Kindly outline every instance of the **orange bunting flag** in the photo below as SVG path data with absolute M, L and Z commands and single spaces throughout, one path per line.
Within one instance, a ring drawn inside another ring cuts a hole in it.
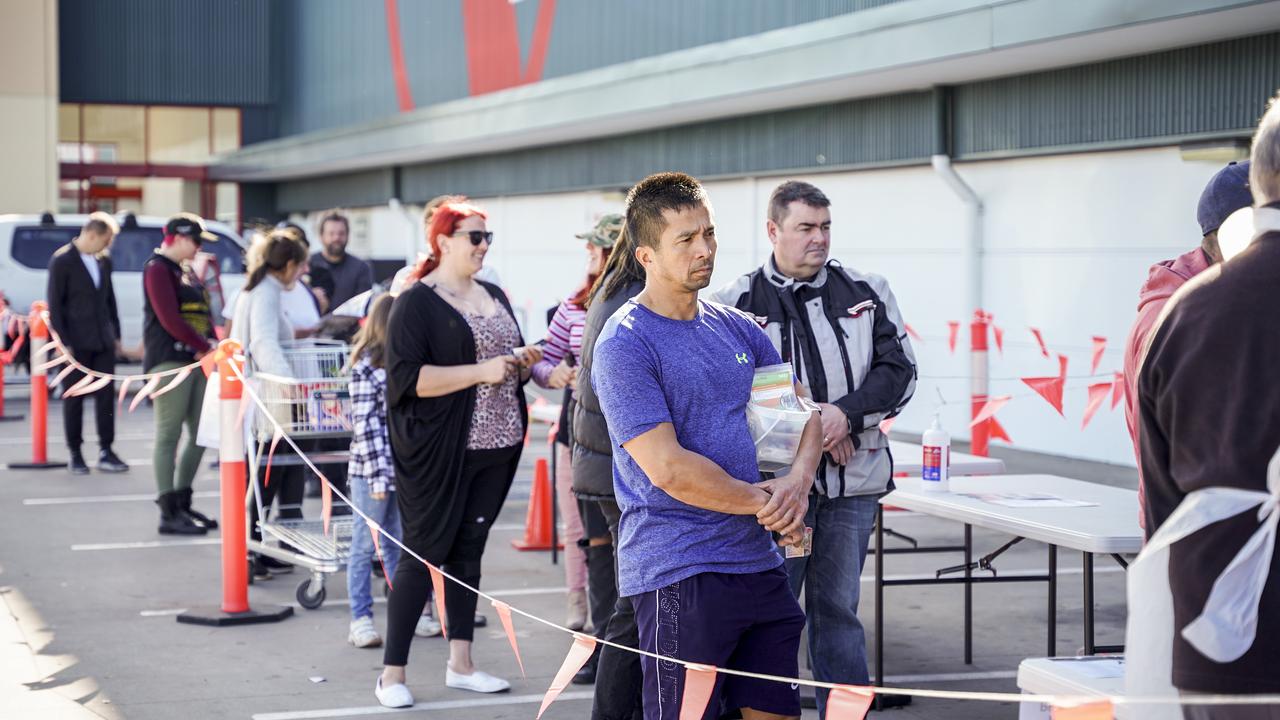
M 129 412 L 133 412 L 141 402 L 146 399 L 158 385 L 162 379 L 160 376 L 156 376 L 147 381 L 139 391 L 131 402 L 129 408 Z
M 995 343 L 999 352 L 1003 355 L 1003 344 L 1004 332 L 1002 328 L 993 325 L 992 327 Z
M 991 417 L 988 421 L 989 425 L 989 437 L 994 440 L 998 439 L 1008 443 L 1013 442 L 1007 432 L 995 417 Z
M 444 580 L 439 570 L 433 565 L 427 564 L 432 582 L 433 589 L 434 601 L 436 608 L 437 619 L 441 626 L 442 630 L 442 635 L 446 640 L 448 639 L 447 626 L 448 625 L 446 611 L 444 596 L 445 591 Z
M 332 494 L 332 487 L 327 477 L 321 473 L 317 473 L 320 482 L 322 502 L 322 519 L 324 536 L 329 537 L 332 515 L 332 507 L 333 503 Z
M 991 398 L 987 401 L 970 423 L 971 428 L 989 419 L 993 419 L 994 415 L 1010 401 L 1012 397 L 1008 395 Z
M 74 397 L 80 395 L 86 387 L 98 380 L 96 376 L 86 374 L 62 394 L 65 397 Z
M 574 633 L 574 643 L 546 693 L 537 716 L 539 720 L 547 709 L 559 696 L 568 685 L 574 676 L 585 664 L 590 658 L 594 651 L 596 644 L 595 639 L 578 633 Z
M 371 534 L 375 552 L 380 564 L 384 569 L 384 576 L 388 586 L 388 589 L 393 590 L 392 577 L 394 573 L 388 569 L 383 559 L 383 554 L 381 546 L 381 529 L 380 525 L 371 519 L 367 519 L 366 522 Z
M 827 700 L 827 717 L 831 720 L 862 720 L 866 717 L 874 698 L 874 691 L 868 687 L 862 687 L 840 686 L 832 690 Z
M 1052 708 L 1051 714 L 1052 720 L 1114 720 L 1114 708 L 1109 700 L 1081 705 L 1069 706 L 1056 706 Z
M 1029 329 L 1037 343 L 1044 358 L 1049 358 L 1050 354 L 1044 341 L 1041 331 L 1037 328 L 1031 327 Z
M 116 411 L 117 415 L 122 414 L 123 410 L 123 404 L 128 391 L 132 384 L 138 379 L 134 377 L 126 377 L 121 383 L 118 394 Z
M 67 362 L 68 359 L 66 355 L 59 355 L 58 357 L 40 364 L 36 366 L 35 370 L 40 371 L 46 371 L 52 368 Z
M 948 343 L 950 352 L 954 353 L 956 349 L 958 335 L 960 324 L 958 321 L 948 321 L 949 334 Z
M 518 645 L 513 625 L 510 606 L 503 602 L 495 599 L 490 602 L 497 613 L 517 660 L 522 676 L 527 678 Z
M 236 419 L 235 426 L 238 429 L 242 429 L 247 411 L 252 401 L 252 396 L 247 392 L 243 392 L 241 397 Z
M 71 373 L 77 369 L 75 363 L 71 362 L 56 376 L 48 382 L 48 387 L 55 387 Z
M 264 471 L 263 487 L 269 487 L 269 486 L 274 455 L 277 447 L 284 434 L 280 427 L 276 427 L 270 445 L 266 465 Z
M 1111 408 L 1113 411 L 1125 396 L 1126 392 L 1123 373 L 1119 372 L 1114 372 L 1113 391 L 1111 402 Z
M 64 397 L 73 397 L 77 396 L 90 395 L 107 386 L 114 379 L 109 375 L 101 377 L 86 376 L 85 380 L 92 380 L 87 383 L 83 380 L 65 394 L 64 392 Z
M 1058 354 L 1059 366 L 1059 378 L 1065 380 L 1067 375 L 1068 363 L 1068 357 L 1064 354 Z
M 888 435 L 898 416 L 887 418 L 879 423 L 879 428 L 882 433 Z
M 1091 368 L 1091 375 L 1096 374 L 1106 348 L 1107 341 L 1105 337 L 1097 336 L 1092 336 L 1093 350 Z
M 685 667 L 684 686 L 680 709 L 679 720 L 701 720 L 713 693 L 716 681 L 716 667 L 707 665 L 691 664 Z
M 904 323 L 904 329 L 905 331 L 911 339 L 917 342 L 923 342 L 923 339 L 913 327 L 909 324 Z
M 1081 427 L 1082 431 L 1088 425 L 1096 412 L 1106 399 L 1112 390 L 1112 382 L 1096 383 L 1088 386 L 1088 398 Z
M 192 372 L 192 367 L 189 366 L 184 368 L 179 372 L 162 388 L 154 392 L 151 397 L 154 398 L 167 393 L 175 389 L 183 383 Z
M 1041 377 L 1037 378 L 1022 378 L 1021 381 L 1044 398 L 1058 413 L 1064 417 L 1063 410 L 1063 393 L 1065 383 L 1063 377 Z

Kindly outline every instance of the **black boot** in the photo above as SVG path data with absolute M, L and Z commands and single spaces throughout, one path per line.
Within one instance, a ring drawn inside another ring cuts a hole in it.
M 193 521 L 193 523 L 207 530 L 215 530 L 219 527 L 217 521 L 192 508 L 193 489 L 189 488 L 175 491 L 179 499 L 179 507 L 181 511 Z
M 161 519 L 158 529 L 159 534 L 174 535 L 206 535 L 206 530 L 194 523 L 192 519 L 182 512 L 177 492 L 169 492 L 160 495 L 156 501 L 161 510 Z
M 69 451 L 70 457 L 68 466 L 69 472 L 73 475 L 88 475 L 90 470 L 83 458 L 82 452 L 78 449 L 73 449 Z

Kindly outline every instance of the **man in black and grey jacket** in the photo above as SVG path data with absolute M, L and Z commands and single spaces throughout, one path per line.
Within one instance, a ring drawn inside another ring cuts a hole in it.
M 741 277 L 716 293 L 714 299 L 752 314 L 821 407 L 825 455 L 815 482 L 805 524 L 813 529 L 812 555 L 786 561 L 792 587 L 797 597 L 808 580 L 806 598 L 811 666 L 816 680 L 857 685 L 869 684 L 864 630 L 857 614 L 862 570 L 880 496 L 889 488 L 893 472 L 888 439 L 879 427 L 882 421 L 896 415 L 913 395 L 917 365 L 894 297 L 883 277 L 858 273 L 829 259 L 831 217 L 828 198 L 812 184 L 789 180 L 775 189 L 770 198 L 767 230 L 774 252 L 761 268 Z M 825 717 L 826 690 L 818 693 L 819 713 Z

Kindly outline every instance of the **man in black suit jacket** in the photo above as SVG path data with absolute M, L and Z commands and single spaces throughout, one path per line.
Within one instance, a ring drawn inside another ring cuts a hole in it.
M 51 327 L 57 333 L 66 349 L 81 365 L 93 370 L 114 373 L 116 355 L 121 351 L 119 317 L 111 279 L 112 265 L 105 252 L 120 229 L 110 214 L 92 213 L 77 237 L 55 253 L 50 261 L 47 292 Z M 120 474 L 130 468 L 115 455 L 111 447 L 114 437 L 114 382 L 93 393 L 100 450 L 98 470 Z M 70 472 L 82 476 L 90 471 L 81 454 L 83 395 L 63 399 L 64 428 L 70 455 Z M 76 371 L 68 374 L 63 385 L 64 393 L 85 376 Z

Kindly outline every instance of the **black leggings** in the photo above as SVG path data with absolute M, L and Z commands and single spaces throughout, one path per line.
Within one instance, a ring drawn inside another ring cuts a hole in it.
M 491 450 L 469 450 L 465 453 L 456 504 L 444 511 L 450 516 L 460 519 L 456 531 L 431 547 L 406 533 L 403 542 L 418 555 L 439 565 L 447 573 L 474 587 L 479 587 L 482 557 L 491 526 L 500 512 L 511 484 L 513 462 L 522 450 L 521 446 Z M 423 611 L 431 586 L 430 575 L 426 565 L 403 553 L 394 577 L 394 587 L 388 600 L 388 614 L 384 665 L 405 667 L 417 621 Z M 450 640 L 473 641 L 477 595 L 446 579 L 444 597 L 447 620 L 447 635 Z

